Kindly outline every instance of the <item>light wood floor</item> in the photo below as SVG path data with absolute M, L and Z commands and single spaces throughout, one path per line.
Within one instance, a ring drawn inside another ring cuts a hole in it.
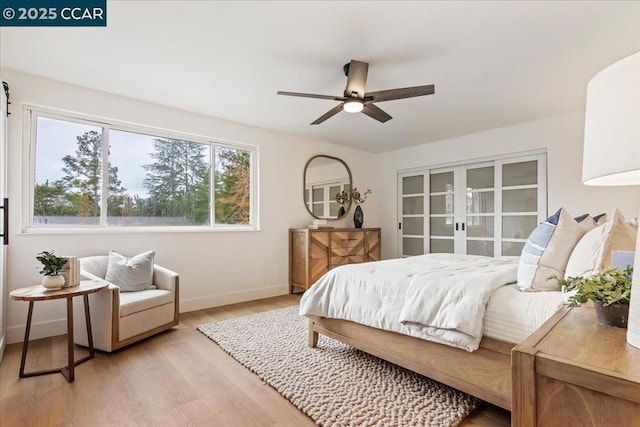
M 7 346 L 0 368 L 0 423 L 3 427 L 24 426 L 247 426 L 314 426 L 313 422 L 284 398 L 221 350 L 218 346 L 195 329 L 196 325 L 297 304 L 300 297 L 290 295 L 181 314 L 179 327 L 123 349 L 111 355 L 98 352 L 95 358 L 76 368 L 76 381 L 70 384 L 59 374 L 18 379 L 21 350 L 21 343 Z M 42 369 L 64 365 L 66 356 L 66 335 L 33 341 L 30 345 L 26 370 Z M 463 422 L 462 426 L 509 426 L 510 413 L 488 404 L 484 404 Z M 85 354 L 81 348 L 76 348 L 77 355 Z

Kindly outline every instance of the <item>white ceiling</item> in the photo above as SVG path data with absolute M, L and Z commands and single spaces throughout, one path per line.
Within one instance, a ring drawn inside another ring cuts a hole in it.
M 322 139 L 373 152 L 381 152 L 584 109 L 586 83 L 598 70 L 640 49 L 640 1 L 607 2 L 515 2 L 294 2 L 108 1 L 107 28 L 0 28 L 0 66 L 203 114 L 316 139 Z M 276 90 L 342 95 L 346 81 L 341 67 L 352 58 L 370 63 L 367 91 L 435 83 L 435 95 L 378 104 L 395 118 L 383 125 L 361 114 L 342 113 L 315 127 L 308 124 L 336 104 L 332 101 L 276 96 Z

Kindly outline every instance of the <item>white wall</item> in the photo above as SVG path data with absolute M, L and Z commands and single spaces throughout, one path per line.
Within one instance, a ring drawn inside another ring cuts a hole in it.
M 9 119 L 8 192 L 11 202 L 10 245 L 8 251 L 8 290 L 40 283 L 35 254 L 43 250 L 55 249 L 57 253 L 82 256 L 105 253 L 112 249 L 131 254 L 155 248 L 157 263 L 181 273 L 181 312 L 282 294 L 288 292 L 288 227 L 306 227 L 312 220 L 303 203 L 303 168 L 309 158 L 319 153 L 342 158 L 351 168 L 355 186 L 374 187 L 375 171 L 370 166 L 375 160 L 375 155 L 320 141 L 306 140 L 281 133 L 234 123 L 79 87 L 3 69 L 0 75 L 10 86 L 12 114 Z M 28 143 L 22 139 L 22 102 L 74 111 L 92 115 L 259 146 L 259 207 L 261 231 L 252 232 L 140 233 L 114 232 L 107 234 L 76 234 L 54 235 L 22 234 L 20 221 L 23 198 L 21 191 L 24 163 L 22 145 Z M 66 333 L 64 304 L 59 301 L 39 302 L 35 305 L 32 332 L 32 338 Z M 22 341 L 27 307 L 26 303 L 9 301 L 7 305 L 7 339 L 8 343 Z M 366 226 L 378 226 L 376 212 L 373 208 L 366 216 Z M 334 226 L 352 226 L 351 215 L 337 222 Z
M 616 207 L 620 208 L 625 216 L 629 218 L 637 216 L 640 208 L 640 190 L 639 186 L 625 187 L 586 187 L 581 182 L 583 133 L 584 129 L 584 113 L 575 113 L 478 133 L 385 153 L 378 156 L 378 170 L 384 176 L 377 199 L 386 201 L 380 207 L 379 215 L 381 222 L 383 238 L 383 258 L 397 257 L 397 172 L 405 169 L 518 152 L 546 148 L 548 169 L 548 212 L 552 213 L 561 207 L 566 207 L 570 213 L 577 215 L 588 212 L 596 214 L 610 211 Z

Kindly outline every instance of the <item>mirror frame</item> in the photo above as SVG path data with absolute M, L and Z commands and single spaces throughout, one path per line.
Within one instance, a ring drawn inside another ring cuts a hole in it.
M 303 173 L 303 202 L 307 211 L 312 217 L 317 219 L 334 220 L 338 220 L 344 218 L 351 209 L 352 202 L 350 201 L 345 207 L 345 213 L 341 216 L 333 218 L 325 218 L 316 216 L 311 210 L 305 200 L 306 184 L 306 175 L 309 164 L 316 158 L 326 158 L 334 160 L 340 162 L 345 168 L 348 174 L 350 188 L 353 189 L 353 182 L 352 175 L 350 169 L 346 163 L 342 159 L 332 156 L 321 154 L 312 157 L 306 162 Z

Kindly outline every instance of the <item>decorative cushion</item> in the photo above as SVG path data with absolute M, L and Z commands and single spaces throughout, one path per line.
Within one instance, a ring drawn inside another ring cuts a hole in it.
M 109 260 L 105 277 L 105 280 L 119 287 L 122 292 L 139 291 L 150 289 L 156 289 L 153 285 L 153 277 L 154 261 L 155 251 L 144 252 L 129 259 L 115 251 L 110 251 L 109 256 Z
M 597 273 L 602 267 L 611 265 L 611 250 L 634 251 L 637 235 L 637 229 L 626 222 L 621 212 L 616 208 L 611 215 L 610 220 L 585 234 L 575 247 L 568 261 L 565 273 L 565 277 L 590 276 Z
M 601 225 L 607 222 L 607 215 L 606 213 L 602 213 L 593 217 L 593 219 L 597 225 Z
M 584 229 L 585 233 L 591 230 L 596 227 L 596 222 L 592 216 L 591 218 L 591 215 L 587 213 L 575 218 L 576 222 L 578 222 L 580 226 Z
M 166 304 L 173 303 L 175 294 L 170 291 L 159 289 L 154 289 L 137 292 L 120 293 L 120 317 L 124 317 L 136 313 Z
M 569 258 L 576 244 L 585 233 L 585 229 L 562 207 L 553 215 L 540 224 L 530 235 L 522 251 L 517 273 L 517 286 L 522 291 L 559 291 L 560 287 L 555 280 L 547 280 L 550 276 L 555 275 L 559 277 L 564 277 L 565 269 Z

